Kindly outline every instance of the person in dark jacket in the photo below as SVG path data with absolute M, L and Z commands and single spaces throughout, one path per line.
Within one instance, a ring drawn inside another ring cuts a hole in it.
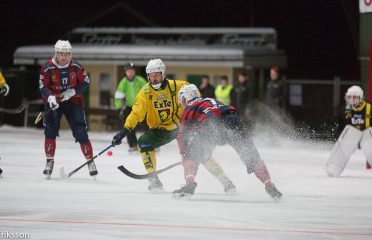
M 283 80 L 280 77 L 279 67 L 275 66 L 270 69 L 270 79 L 267 84 L 266 98 L 266 102 L 269 106 L 274 107 L 278 107 L 283 109 L 285 104 L 285 84 Z
M 215 98 L 215 90 L 214 86 L 210 84 L 210 79 L 208 75 L 204 75 L 201 80 L 201 85 L 199 86 L 199 90 L 201 94 L 202 97 L 205 98 L 209 97 L 211 98 Z
M 251 89 L 249 79 L 246 73 L 242 72 L 238 74 L 238 82 L 235 88 L 234 87 L 235 92 L 234 95 L 235 97 L 233 103 L 232 101 L 232 105 L 236 107 L 239 111 L 241 116 L 244 117 L 245 111 L 247 109 L 248 105 L 250 102 L 250 97 Z

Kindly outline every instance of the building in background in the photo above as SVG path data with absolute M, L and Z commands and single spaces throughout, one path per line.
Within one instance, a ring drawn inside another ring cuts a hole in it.
M 144 69 L 149 59 L 160 58 L 167 64 L 167 77 L 171 79 L 185 79 L 199 86 L 203 75 L 209 75 L 214 86 L 221 75 L 226 75 L 231 80 L 236 79 L 239 72 L 246 71 L 253 80 L 253 87 L 257 99 L 263 99 L 265 88 L 265 73 L 271 66 L 275 65 L 285 69 L 287 65 L 287 58 L 285 52 L 277 48 L 277 34 L 274 28 L 172 28 L 140 27 L 138 28 L 77 28 L 70 32 L 67 37 L 72 43 L 74 58 L 78 59 L 83 64 L 91 79 L 90 87 L 86 96 L 88 112 L 89 125 L 92 130 L 104 130 L 102 124 L 114 109 L 113 97 L 117 85 L 121 78 L 125 63 L 134 62 L 138 68 L 137 74 L 145 76 Z M 24 46 L 17 48 L 14 54 L 14 64 L 23 66 L 32 65 L 41 65 L 54 51 L 53 47 L 49 44 L 45 45 Z

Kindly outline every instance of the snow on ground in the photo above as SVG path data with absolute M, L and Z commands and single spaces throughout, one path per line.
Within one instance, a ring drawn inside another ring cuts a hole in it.
M 263 139 L 255 138 L 259 150 L 268 167 L 274 182 L 284 195 L 281 201 L 275 202 L 266 193 L 262 184 L 252 175 L 247 175 L 244 167 L 231 147 L 227 146 L 217 148 L 214 155 L 238 189 L 237 195 L 226 195 L 221 185 L 201 166 L 197 178 L 198 186 L 194 195 L 189 201 L 173 200 L 169 193 L 183 185 L 183 172 L 180 166 L 159 175 L 168 194 L 152 194 L 147 191 L 147 181 L 131 179 L 120 172 L 116 166 L 124 165 L 133 172 L 143 174 L 144 170 L 139 154 L 127 153 L 127 144 L 123 144 L 112 149 L 113 153 L 111 157 L 104 154 L 95 159 L 99 173 L 96 181 L 89 176 L 87 166 L 68 179 L 60 179 L 58 170 L 63 166 L 68 173 L 85 162 L 79 146 L 75 144 L 70 131 L 61 131 L 61 136 L 57 141 L 55 168 L 51 180 L 45 180 L 42 173 L 45 163 L 43 148 L 43 132 L 39 129 L 19 128 L 4 126 L 0 129 L 0 166 L 4 171 L 4 178 L 0 179 L 0 239 L 10 238 L 16 234 L 20 237 L 29 234 L 30 239 L 162 239 L 299 239 L 372 239 L 372 171 L 366 171 L 363 154 L 358 150 L 351 158 L 343 174 L 338 178 L 328 178 L 323 168 L 331 149 L 330 143 L 320 142 L 315 143 L 284 140 L 273 146 Z M 158 169 L 180 160 L 177 145 L 174 141 L 157 151 Z M 109 146 L 114 133 L 100 133 L 90 132 L 90 138 L 96 154 L 103 149 Z

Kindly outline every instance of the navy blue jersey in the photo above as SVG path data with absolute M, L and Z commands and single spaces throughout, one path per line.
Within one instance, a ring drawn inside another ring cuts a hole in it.
M 84 103 L 84 98 L 82 94 L 87 87 L 90 81 L 88 76 L 86 72 L 82 66 L 76 61 L 72 60 L 67 67 L 60 68 L 53 62 L 53 58 L 44 63 L 41 67 L 39 85 L 39 89 L 43 99 L 45 103 L 50 95 L 55 95 L 59 103 L 60 99 L 60 96 L 63 91 L 73 88 L 76 92 L 76 95 L 71 98 L 71 102 L 77 104 Z

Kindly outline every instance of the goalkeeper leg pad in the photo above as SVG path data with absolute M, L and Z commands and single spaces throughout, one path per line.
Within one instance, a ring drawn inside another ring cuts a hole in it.
M 363 131 L 363 135 L 360 144 L 360 146 L 370 166 L 372 165 L 372 128 L 370 127 Z
M 360 140 L 362 139 L 363 132 L 348 124 L 343 131 L 333 147 L 325 167 L 325 169 L 329 177 L 338 177 L 343 171 L 348 161 L 352 154 L 356 149 Z

